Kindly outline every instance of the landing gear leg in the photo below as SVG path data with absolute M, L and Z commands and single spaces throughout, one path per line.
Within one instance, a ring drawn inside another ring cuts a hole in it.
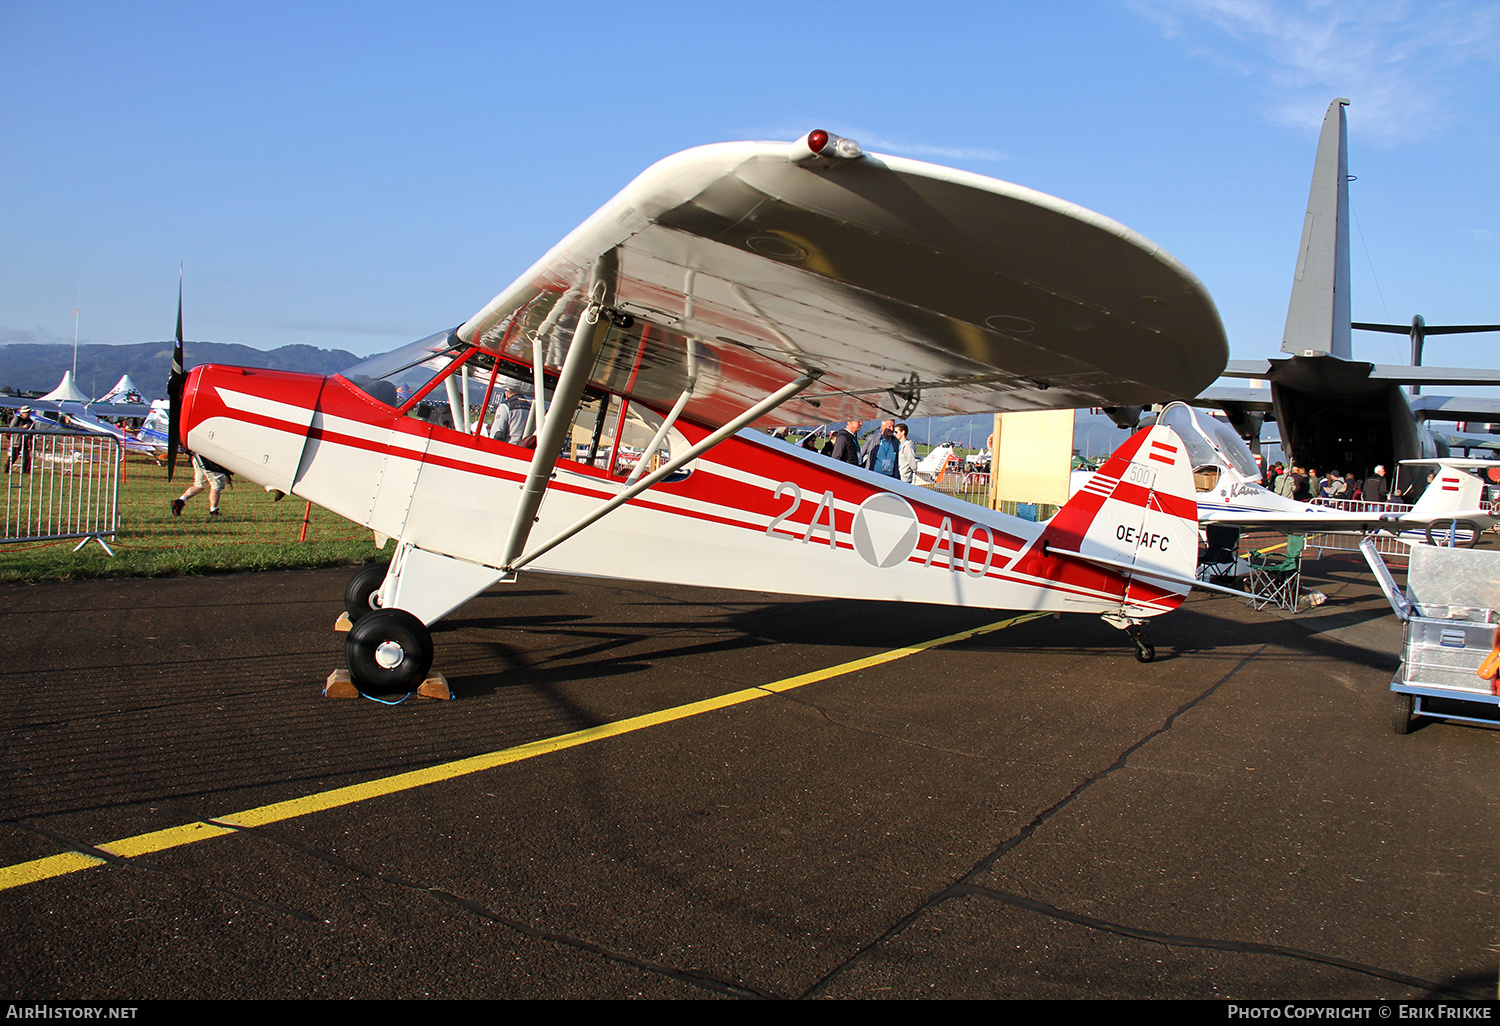
M 1135 646 L 1137 660 L 1142 663 L 1148 663 L 1154 660 L 1155 654 L 1154 647 L 1144 641 L 1141 635 L 1141 627 L 1137 624 L 1132 624 L 1126 628 L 1126 632 Z
M 1155 654 L 1154 647 L 1144 641 L 1142 637 L 1142 627 L 1144 620 L 1119 614 L 1103 614 L 1102 618 L 1105 622 L 1118 629 L 1124 630 L 1134 645 L 1136 658 L 1140 663 L 1148 663 L 1154 660 Z

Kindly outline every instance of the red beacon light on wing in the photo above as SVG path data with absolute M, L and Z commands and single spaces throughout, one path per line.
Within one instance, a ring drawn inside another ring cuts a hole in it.
M 837 136 L 818 128 L 792 144 L 791 160 L 799 165 L 817 167 L 833 167 L 845 161 L 860 158 L 864 154 L 861 146 L 853 139 Z

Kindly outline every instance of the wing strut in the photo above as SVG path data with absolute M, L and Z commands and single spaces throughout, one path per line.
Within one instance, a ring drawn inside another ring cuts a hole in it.
M 809 371 L 749 409 L 696 444 L 668 461 L 657 470 L 626 488 L 617 495 L 548 541 L 522 556 L 508 560 L 502 568 L 508 573 L 512 573 L 578 533 L 645 490 L 708 451 L 719 443 L 791 399 L 808 387 L 821 376 L 821 371 Z
M 538 431 L 547 408 L 544 375 L 545 341 L 565 310 L 576 289 L 570 289 L 560 296 L 543 322 L 532 335 L 534 386 L 534 399 L 528 414 L 526 427 L 522 431 L 522 439 Z
M 697 378 L 696 341 L 689 339 L 687 347 L 687 385 L 677 401 L 653 437 L 643 451 L 642 456 L 625 482 L 628 487 L 639 478 L 649 462 L 648 456 L 655 453 L 693 394 Z
M 502 566 L 508 566 L 524 548 L 567 434 L 603 341 L 609 321 L 603 314 L 617 258 L 612 250 L 595 264 L 589 303 L 580 315 L 547 412 L 540 419 L 537 430 L 536 447 L 502 554 Z M 541 381 L 540 364 L 538 360 L 536 377 Z M 537 404 L 543 398 L 538 389 Z

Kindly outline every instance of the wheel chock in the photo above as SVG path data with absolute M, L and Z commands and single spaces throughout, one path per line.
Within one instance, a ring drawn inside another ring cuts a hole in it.
M 333 629 L 337 632 L 347 632 L 351 630 L 353 625 L 346 610 L 341 613 L 335 624 Z
M 338 669 L 329 674 L 321 695 L 326 698 L 358 698 L 361 694 L 357 688 L 353 685 L 349 671 L 345 669 Z
M 432 671 L 419 686 L 416 693 L 419 697 L 440 700 L 451 700 L 453 696 L 444 675 Z

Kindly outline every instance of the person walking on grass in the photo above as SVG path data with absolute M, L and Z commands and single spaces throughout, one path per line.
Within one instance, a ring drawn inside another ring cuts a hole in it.
M 208 518 L 216 518 L 221 515 L 219 505 L 221 494 L 227 486 L 230 474 L 223 467 L 195 453 L 190 453 L 192 464 L 194 468 L 194 482 L 182 495 L 171 501 L 170 506 L 174 517 L 180 517 L 188 501 L 207 489 L 209 496 Z

